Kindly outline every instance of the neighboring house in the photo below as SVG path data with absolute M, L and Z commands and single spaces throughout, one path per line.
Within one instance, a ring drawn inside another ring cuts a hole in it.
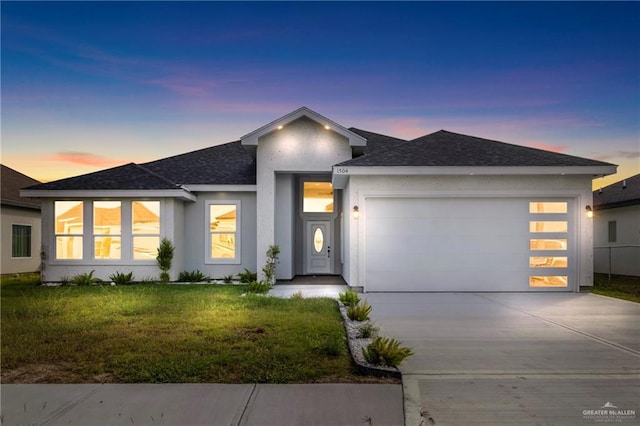
M 636 175 L 593 192 L 594 216 L 594 271 L 600 273 L 640 276 L 640 174 Z
M 1 228 L 1 259 L 0 274 L 11 274 L 33 272 L 37 272 L 40 266 L 41 222 L 40 200 L 21 197 L 19 192 L 21 188 L 41 183 L 4 165 L 0 165 L 1 202 L 0 206 Z
M 276 278 L 287 281 L 297 275 L 340 274 L 348 284 L 369 291 L 576 291 L 592 284 L 593 258 L 592 222 L 584 212 L 592 203 L 592 178 L 616 173 L 616 165 L 449 132 L 443 130 L 409 141 L 342 126 L 303 106 L 233 142 L 142 164 L 129 164 L 89 174 L 38 185 L 21 192 L 26 196 L 42 198 L 43 208 L 44 249 L 48 257 L 43 281 L 57 281 L 62 277 L 95 270 L 95 276 L 105 279 L 115 271 L 133 271 L 137 279 L 159 275 L 153 254 L 162 236 L 170 239 L 176 247 L 171 275 L 174 280 L 180 271 L 197 269 L 215 279 L 247 269 L 261 271 L 269 245 L 278 244 L 281 250 Z M 120 212 L 105 218 L 105 210 Z

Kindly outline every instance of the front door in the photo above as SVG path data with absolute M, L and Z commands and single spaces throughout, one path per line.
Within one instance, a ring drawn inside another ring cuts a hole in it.
M 308 221 L 306 226 L 305 241 L 306 263 L 306 274 L 330 274 L 334 271 L 332 270 L 331 241 L 331 221 Z

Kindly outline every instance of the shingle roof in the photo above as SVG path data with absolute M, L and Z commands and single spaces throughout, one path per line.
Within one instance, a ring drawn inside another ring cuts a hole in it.
M 599 190 L 593 192 L 593 199 L 594 209 L 596 210 L 640 204 L 640 174 L 638 174 L 605 187 Z
M 390 148 L 394 148 L 402 143 L 406 142 L 406 140 L 393 137 L 372 132 L 367 131 L 360 129 L 352 127 L 352 128 L 347 129 L 367 139 L 367 145 L 364 151 L 365 156 L 374 152 Z
M 391 149 L 381 150 L 342 163 L 339 165 L 358 166 L 399 166 L 486 167 L 554 166 L 558 167 L 569 166 L 605 166 L 610 164 L 598 161 L 526 147 L 440 130 L 440 131 L 400 144 Z
M 242 147 L 239 141 L 236 141 L 158 160 L 141 165 L 168 179 L 179 184 L 218 184 L 252 185 L 256 183 L 256 166 L 254 157 Z
M 23 188 L 36 184 L 39 184 L 40 182 L 9 167 L 0 164 L 0 192 L 1 204 L 27 208 L 40 209 L 40 200 L 21 197 L 19 191 Z
M 59 180 L 29 187 L 30 190 L 155 190 L 176 189 L 178 185 L 142 166 L 132 163 L 125 165 L 74 177 Z

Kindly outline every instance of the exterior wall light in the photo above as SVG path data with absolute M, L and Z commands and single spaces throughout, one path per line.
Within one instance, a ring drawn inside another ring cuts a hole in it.
M 587 205 L 586 208 L 586 214 L 588 218 L 592 218 L 593 216 L 593 211 L 591 206 L 589 205 Z
M 353 207 L 352 215 L 354 219 L 358 219 L 360 216 L 359 208 L 357 205 Z
M 280 124 L 278 127 L 277 125 L 277 130 L 282 130 L 283 128 L 282 124 L 281 126 Z
M 325 130 L 330 130 L 330 126 L 328 125 L 326 125 L 324 126 Z

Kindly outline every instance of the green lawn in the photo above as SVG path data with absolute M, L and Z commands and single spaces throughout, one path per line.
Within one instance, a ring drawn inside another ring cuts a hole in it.
M 2 383 L 71 383 L 104 382 L 131 383 L 283 383 L 377 381 L 356 375 L 349 356 L 341 317 L 336 302 L 330 299 L 280 299 L 255 295 L 241 296 L 244 287 L 215 285 L 173 285 L 149 284 L 130 286 L 40 287 L 35 280 L 3 279 L 1 286 Z
M 616 275 L 612 275 L 610 283 L 608 274 L 595 274 L 594 279 L 594 285 L 591 289 L 591 293 L 603 295 L 632 301 L 640 303 L 640 277 Z

